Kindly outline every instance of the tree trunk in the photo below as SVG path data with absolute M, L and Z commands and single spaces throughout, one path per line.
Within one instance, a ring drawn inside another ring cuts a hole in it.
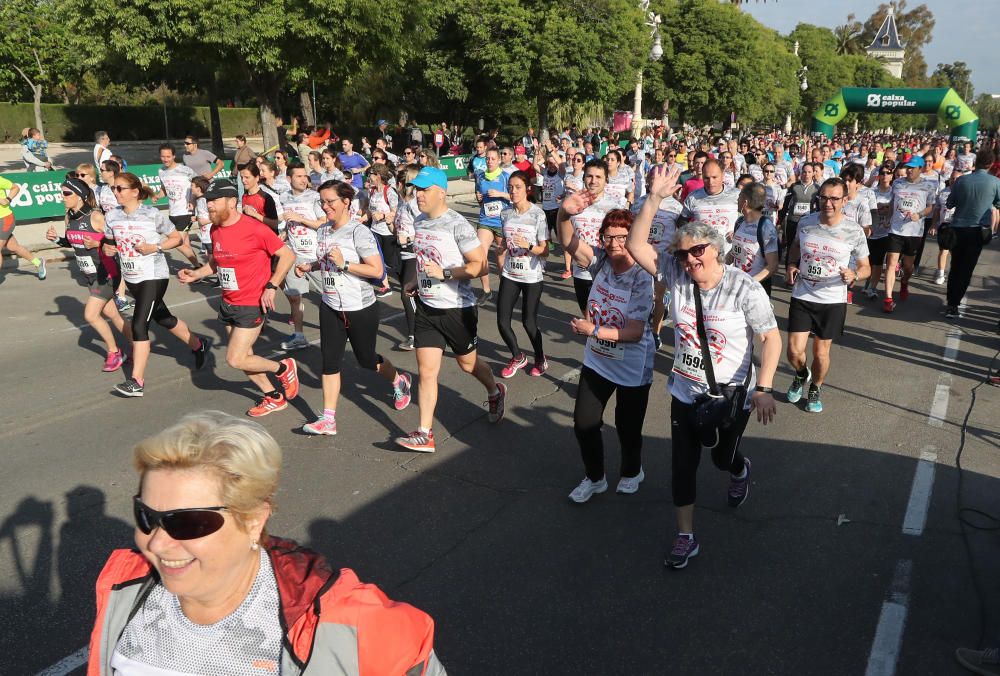
M 34 98 L 33 106 L 35 122 L 35 126 L 41 133 L 44 138 L 44 130 L 41 111 L 41 106 L 42 88 L 41 84 L 36 84 L 32 86 Z
M 545 96 L 539 96 L 536 101 L 538 113 L 538 126 L 539 138 L 541 143 L 546 143 L 549 137 L 548 111 L 549 101 Z
M 311 95 L 307 90 L 303 89 L 300 93 L 300 104 L 305 121 L 306 126 L 312 127 L 316 127 L 316 116 Z
M 224 146 L 218 102 L 217 74 L 213 70 L 210 75 L 208 92 L 210 121 L 210 129 L 212 152 L 219 157 L 224 157 Z

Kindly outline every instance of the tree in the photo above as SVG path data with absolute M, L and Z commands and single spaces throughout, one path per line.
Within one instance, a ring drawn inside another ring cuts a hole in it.
M 958 61 L 950 64 L 939 63 L 930 79 L 931 86 L 938 87 L 952 88 L 967 102 L 972 102 L 974 94 L 974 89 L 971 82 L 971 71 L 965 62 Z
M 860 39 L 863 30 L 863 26 L 861 22 L 857 21 L 853 13 L 848 15 L 847 19 L 847 23 L 836 27 L 833 31 L 836 42 L 835 50 L 837 54 L 843 56 L 863 53 L 864 47 L 861 43 Z
M 863 25 L 861 40 L 864 45 L 870 45 L 888 13 L 890 5 L 894 8 L 895 20 L 900 38 L 905 48 L 903 68 L 903 79 L 907 85 L 916 87 L 925 86 L 927 82 L 927 66 L 921 49 L 931 41 L 935 20 L 933 14 L 925 3 L 908 10 L 907 0 L 891 0 L 890 3 L 882 3 Z

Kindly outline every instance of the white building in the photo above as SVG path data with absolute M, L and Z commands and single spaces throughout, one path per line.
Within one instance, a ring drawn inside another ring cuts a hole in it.
M 890 4 L 887 16 L 872 42 L 865 50 L 868 55 L 879 60 L 887 71 L 895 77 L 901 78 L 905 51 L 904 45 L 900 41 L 894 16 L 894 8 Z

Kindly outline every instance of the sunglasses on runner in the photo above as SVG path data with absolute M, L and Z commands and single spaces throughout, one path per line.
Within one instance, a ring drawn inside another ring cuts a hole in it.
M 765 170 L 764 169 L 763 174 L 774 174 L 776 173 L 775 170 Z
M 703 256 L 706 250 L 712 244 L 708 243 L 702 243 L 691 247 L 688 249 L 676 249 L 672 254 L 680 261 L 686 261 L 689 255 L 699 259 Z
M 114 185 L 116 186 L 111 186 L 111 190 L 115 192 L 120 192 L 131 189 L 129 186 L 120 186 Z
M 221 529 L 225 521 L 224 515 L 219 512 L 228 508 L 222 506 L 214 507 L 181 509 L 163 512 L 154 510 L 143 503 L 137 494 L 133 499 L 133 510 L 136 527 L 144 534 L 148 535 L 158 528 L 162 528 L 173 540 L 191 540 L 207 536 Z
M 62 195 L 65 197 L 71 197 L 76 193 L 74 193 L 71 191 L 62 191 Z

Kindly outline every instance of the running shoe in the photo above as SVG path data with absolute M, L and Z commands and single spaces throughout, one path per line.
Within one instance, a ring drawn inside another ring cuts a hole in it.
M 414 340 L 414 336 L 408 336 L 406 339 L 398 344 L 398 349 L 405 351 L 411 351 L 415 349 Z
M 498 393 L 495 395 L 490 396 L 487 403 L 489 408 L 489 423 L 498 423 L 503 420 L 505 409 L 505 401 L 507 393 L 507 388 L 505 384 L 501 383 L 497 383 Z
M 566 270 L 561 273 L 560 278 L 566 280 L 564 279 L 568 279 L 572 276 L 572 272 L 570 270 Z
M 390 286 L 386 285 L 386 286 L 375 289 L 375 294 L 377 298 L 384 298 L 389 296 L 392 294 L 392 290 Z
M 548 370 L 549 366 L 548 361 L 544 358 L 540 361 L 536 360 L 531 368 L 528 373 L 531 377 L 538 377 L 544 374 Z
M 937 270 L 934 279 L 934 284 L 939 285 L 944 285 L 946 282 L 946 273 L 942 270 Z
M 284 350 L 296 350 L 305 348 L 309 346 L 309 342 L 305 338 L 304 334 L 294 334 L 290 340 L 281 342 L 281 348 Z
M 411 403 L 411 378 L 407 373 L 399 372 L 399 385 L 393 387 L 393 393 L 394 407 L 398 412 L 404 409 Z
M 955 653 L 958 663 L 971 672 L 985 676 L 995 676 L 1000 675 L 1000 649 L 996 648 L 992 648 L 983 650 L 975 650 L 967 648 L 958 648 Z
M 129 299 L 123 296 L 116 295 L 114 299 L 117 308 L 120 314 L 130 310 L 134 308 L 134 303 Z
M 821 401 L 819 388 L 811 387 L 809 388 L 806 409 L 808 412 L 819 413 L 823 411 L 823 406 Z
M 899 295 L 899 301 L 907 301 L 909 294 L 909 290 L 908 283 L 901 283 Z
M 893 313 L 896 308 L 896 302 L 891 298 L 885 298 L 883 301 L 883 313 Z
M 116 391 L 127 397 L 142 397 L 144 392 L 143 385 L 140 385 L 134 378 L 129 378 L 123 383 L 115 386 Z
M 584 478 L 576 488 L 567 496 L 573 501 L 580 504 L 587 502 L 593 495 L 603 493 L 607 490 L 608 486 L 606 477 L 602 477 L 598 482 L 593 482 L 588 478 Z
M 664 561 L 664 565 L 669 568 L 676 569 L 680 569 L 684 568 L 688 565 L 689 559 L 699 554 L 700 550 L 696 537 L 692 534 L 688 535 L 678 533 L 673 543 L 672 549 Z
M 741 479 L 731 475 L 728 491 L 728 502 L 729 506 L 735 508 L 741 506 L 749 496 L 750 490 L 750 483 L 751 463 L 749 458 L 744 457 L 745 477 Z
M 286 368 L 282 375 L 278 375 L 278 379 L 282 386 L 284 393 L 284 398 L 288 400 L 294 399 L 297 395 L 299 391 L 299 380 L 297 376 L 297 364 L 295 360 L 291 358 L 285 358 L 278 363 L 284 364 Z
M 279 394 L 276 398 L 269 395 L 264 395 L 260 401 L 245 413 L 251 417 L 262 417 L 274 412 L 284 410 L 288 405 L 287 399 Z
M 866 288 L 863 290 L 863 294 L 867 300 L 874 300 L 878 295 L 874 289 L 870 288 Z
M 853 304 L 853 291 L 849 289 L 847 292 L 847 304 L 849 305 Z
M 653 333 L 654 346 L 656 351 L 660 350 L 662 346 L 662 341 L 658 333 Z
M 616 492 L 620 494 L 633 494 L 637 492 L 639 488 L 639 484 L 643 481 L 645 477 L 643 469 L 640 467 L 638 475 L 631 477 L 621 477 L 616 489 Z
M 313 435 L 328 435 L 332 436 L 337 434 L 337 426 L 335 417 L 320 416 L 315 422 L 305 424 L 302 428 L 303 432 Z
M 195 358 L 195 369 L 199 370 L 203 368 L 207 360 L 211 346 L 211 339 L 207 337 L 200 337 L 200 347 L 196 350 L 191 350 Z
M 501 371 L 501 377 L 507 379 L 512 378 L 518 371 L 527 367 L 528 362 L 525 353 L 518 354 L 520 355 L 512 357 Z
M 550 241 L 548 244 L 548 249 L 550 253 L 554 252 L 556 248 L 556 246 L 554 242 Z
M 105 372 L 113 372 L 120 368 L 124 362 L 124 358 L 122 350 L 107 353 L 105 362 L 102 371 Z
M 39 258 L 39 264 L 37 268 L 37 276 L 39 280 L 45 280 L 47 276 L 47 272 L 45 259 Z
M 409 450 L 418 452 L 431 453 L 435 452 L 435 443 L 432 431 L 423 432 L 418 430 L 411 433 L 405 436 L 396 438 L 395 443 L 400 446 Z
M 484 292 L 477 301 L 477 307 L 486 307 L 489 303 L 493 301 L 495 295 L 493 291 Z
M 811 371 L 807 368 L 805 377 L 801 377 L 796 374 L 786 394 L 787 401 L 790 403 L 795 403 L 801 400 L 803 384 L 811 378 Z
M 959 308 L 955 306 L 948 306 L 943 314 L 946 319 L 957 319 L 961 317 L 961 314 Z

